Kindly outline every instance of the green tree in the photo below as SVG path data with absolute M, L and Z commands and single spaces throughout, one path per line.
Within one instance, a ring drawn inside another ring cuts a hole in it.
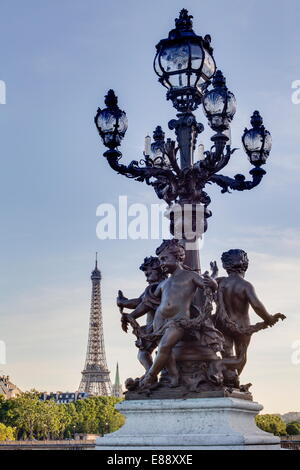
M 124 416 L 119 412 L 115 408 L 115 404 L 121 401 L 121 400 L 114 397 L 97 397 L 99 404 L 99 421 L 98 434 L 100 430 L 101 435 L 102 434 L 113 432 L 117 430 L 124 424 L 125 420 Z
M 4 396 L 5 395 L 0 395 L 0 422 L 3 422 L 4 424 L 8 424 L 6 423 L 7 419 L 7 413 L 9 409 L 11 406 L 11 400 L 6 400 Z
M 38 396 L 27 392 L 20 396 L 9 400 L 9 405 L 6 417 L 7 424 L 11 424 L 17 428 L 18 434 L 18 438 L 27 438 L 32 439 L 37 436 L 34 435 L 37 427 L 39 424 L 39 401 Z
M 287 424 L 286 429 L 288 435 L 300 435 L 300 422 L 295 422 Z
M 5 406 L 2 406 L 2 420 L 4 424 L 14 426 L 17 430 L 17 437 L 20 439 L 56 439 L 63 435 L 67 419 L 67 414 L 64 407 L 51 400 L 44 402 L 39 400 L 39 394 L 35 392 L 25 392 L 20 396 L 6 401 Z
M 97 404 L 94 398 L 86 398 L 88 399 L 78 400 L 75 404 L 77 415 L 76 432 L 81 433 L 97 433 L 98 428 L 97 409 Z
M 124 424 L 124 417 L 113 406 L 121 400 L 114 397 L 92 397 L 80 400 L 74 403 L 66 404 L 58 404 L 53 400 L 41 401 L 39 398 L 39 393 L 35 391 L 30 391 L 11 399 L 5 400 L 0 397 L 0 421 L 6 426 L 15 427 L 17 439 L 60 439 L 73 437 L 75 433 L 85 433 L 102 434 L 115 431 Z
M 82 400 L 77 401 L 75 405 L 77 413 L 76 433 L 85 433 L 102 434 L 115 431 L 124 424 L 124 418 L 113 406 L 121 400 L 119 398 L 102 396 L 103 397 L 92 397 Z
M 53 400 L 48 400 L 44 402 L 39 402 L 37 409 L 37 412 L 39 417 L 39 421 L 35 429 L 35 434 L 38 439 L 58 439 L 62 437 L 65 429 L 66 425 L 67 418 L 65 409 L 63 405 L 58 404 Z
M 286 426 L 284 422 L 279 416 L 271 414 L 265 414 L 263 415 L 257 415 L 255 419 L 256 423 L 257 426 L 264 431 L 271 433 L 277 436 L 283 436 L 287 435 L 286 428 Z
M 74 434 L 77 432 L 78 420 L 78 414 L 76 408 L 75 403 L 71 402 L 71 403 L 63 405 L 65 410 L 66 416 L 66 423 L 64 431 L 63 437 L 69 439 L 74 438 Z
M 9 440 L 15 440 L 15 429 L 0 422 L 0 441 Z

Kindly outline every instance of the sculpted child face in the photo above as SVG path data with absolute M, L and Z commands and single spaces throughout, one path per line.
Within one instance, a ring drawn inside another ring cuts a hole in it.
M 161 279 L 161 274 L 159 269 L 149 266 L 148 266 L 143 270 L 147 281 L 150 284 L 157 282 L 159 282 Z
M 179 262 L 176 256 L 168 250 L 166 249 L 159 254 L 159 259 L 161 267 L 163 271 L 169 273 L 173 273 L 176 269 L 178 266 Z

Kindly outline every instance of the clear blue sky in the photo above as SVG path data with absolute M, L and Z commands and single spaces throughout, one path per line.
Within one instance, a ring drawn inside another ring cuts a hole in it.
M 251 264 L 248 275 L 271 313 L 281 311 L 288 316 L 288 321 L 253 337 L 243 381 L 252 382 L 255 399 L 265 405 L 266 411 L 281 412 L 299 410 L 300 365 L 291 364 L 292 343 L 300 338 L 299 291 L 300 232 L 299 215 L 299 144 L 300 106 L 291 103 L 291 82 L 300 78 L 299 33 L 299 1 L 289 0 L 283 5 L 270 0 L 250 0 L 245 4 L 236 0 L 207 2 L 170 0 L 149 2 L 133 0 L 107 2 L 103 0 L 2 0 L 0 7 L 0 77 L 7 85 L 7 104 L 0 105 L 1 205 L 0 339 L 7 342 L 7 365 L 1 367 L 22 389 L 75 390 L 78 386 L 86 349 L 90 295 L 90 275 L 96 250 L 100 252 L 106 349 L 109 366 L 114 376 L 115 364 L 119 361 L 121 379 L 140 374 L 132 337 L 119 330 L 119 314 L 114 302 L 117 290 L 121 288 L 128 296 L 140 294 L 145 286 L 143 276 L 137 269 L 144 256 L 153 254 L 157 241 L 99 241 L 96 237 L 96 207 L 103 202 L 117 202 L 119 195 L 127 195 L 132 202 L 157 202 L 152 189 L 114 174 L 101 156 L 103 149 L 94 127 L 93 117 L 107 90 L 114 87 L 129 118 L 129 128 L 122 148 L 126 161 L 141 158 L 144 136 L 160 124 L 167 132 L 167 122 L 176 115 L 152 69 L 156 43 L 167 35 L 180 9 L 186 7 L 194 16 L 194 30 L 200 34 L 211 34 L 216 62 L 227 77 L 228 87 L 236 94 L 238 109 L 232 126 L 233 146 L 241 147 L 240 137 L 253 111 L 259 109 L 273 137 L 273 150 L 266 166 L 267 176 L 259 187 L 249 192 L 221 195 L 219 189 L 210 187 L 212 216 L 201 254 L 203 268 L 213 259 L 218 259 L 225 249 L 239 247 L 248 250 Z M 225 171 L 231 175 L 251 169 L 241 148 Z M 207 125 L 200 109 L 196 118 Z M 209 132 L 203 144 L 209 145 Z

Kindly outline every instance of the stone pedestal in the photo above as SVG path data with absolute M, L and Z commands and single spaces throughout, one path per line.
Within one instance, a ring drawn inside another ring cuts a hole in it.
M 258 403 L 235 398 L 205 398 L 141 400 L 126 400 L 115 406 L 127 418 L 124 426 L 117 431 L 97 440 L 96 445 L 96 450 L 195 450 L 199 449 L 204 450 L 218 449 L 223 450 L 280 450 L 280 438 L 261 430 L 255 425 L 254 418 L 263 407 Z

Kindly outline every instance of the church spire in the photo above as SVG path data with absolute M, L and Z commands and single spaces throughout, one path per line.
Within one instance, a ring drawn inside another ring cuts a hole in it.
M 112 396 L 114 396 L 118 398 L 123 398 L 123 393 L 122 386 L 120 382 L 119 369 L 118 363 L 117 362 L 116 368 L 115 383 L 113 384 L 112 391 Z
M 120 386 L 119 370 L 119 367 L 117 362 L 116 371 L 115 382 L 115 386 Z

